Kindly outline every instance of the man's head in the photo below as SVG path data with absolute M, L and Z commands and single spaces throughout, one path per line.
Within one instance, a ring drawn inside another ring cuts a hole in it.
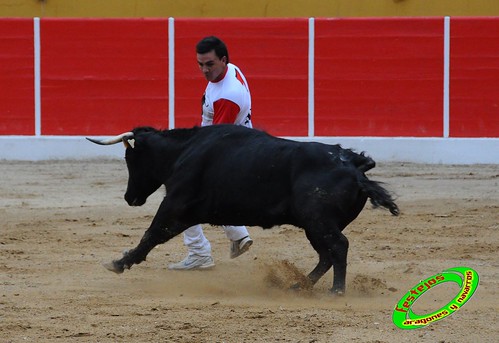
M 217 81 L 223 74 L 229 62 L 229 57 L 227 48 L 223 41 L 213 35 L 202 39 L 196 46 L 197 59 L 199 67 L 208 81 Z

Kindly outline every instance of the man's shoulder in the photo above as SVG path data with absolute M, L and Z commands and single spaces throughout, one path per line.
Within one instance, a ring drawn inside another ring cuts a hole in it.
M 244 76 L 243 72 L 241 70 L 238 66 L 231 63 L 228 64 L 229 70 L 230 71 L 232 71 L 232 75 L 238 76 L 236 75 Z
M 228 63 L 227 65 L 229 68 L 230 69 L 234 69 L 240 71 L 240 68 L 236 65 L 232 63 Z

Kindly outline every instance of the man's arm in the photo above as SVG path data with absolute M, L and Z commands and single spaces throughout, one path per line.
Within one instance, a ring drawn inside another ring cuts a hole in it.
M 240 107 L 235 103 L 227 99 L 218 99 L 214 104 L 214 111 L 213 124 L 234 124 L 237 116 L 240 111 Z

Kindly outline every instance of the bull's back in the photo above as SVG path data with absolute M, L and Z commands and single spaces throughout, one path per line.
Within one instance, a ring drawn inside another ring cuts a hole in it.
M 336 200 L 337 184 L 345 183 L 345 178 L 335 180 L 333 171 L 344 166 L 336 151 L 323 144 L 297 142 L 274 137 L 262 132 L 241 127 L 220 125 L 201 129 L 197 142 L 184 151 L 183 155 L 179 158 L 182 162 L 172 180 L 171 187 L 179 187 L 184 194 L 189 193 L 190 203 L 195 205 L 200 216 L 208 219 L 211 224 L 239 224 L 263 226 L 281 224 L 296 224 L 297 208 L 306 206 L 306 202 L 302 203 L 299 199 L 307 199 L 307 195 L 316 193 L 317 188 L 327 190 L 328 198 L 312 197 L 309 201 L 319 201 L 327 207 Z

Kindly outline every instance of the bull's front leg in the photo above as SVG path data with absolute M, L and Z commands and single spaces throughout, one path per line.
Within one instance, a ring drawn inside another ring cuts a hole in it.
M 125 251 L 120 259 L 115 260 L 102 264 L 105 268 L 118 274 L 123 273 L 125 269 L 130 269 L 135 264 L 139 264 L 144 261 L 151 250 L 158 245 L 166 242 L 188 228 L 188 225 L 184 225 L 174 224 L 169 218 L 168 212 L 166 209 L 166 197 L 161 204 L 150 226 L 146 231 L 137 246 L 130 250 Z
M 154 247 L 167 241 L 179 233 L 171 234 L 171 231 L 166 229 L 161 234 L 157 228 L 151 226 L 144 234 L 139 244 L 133 249 L 124 251 L 122 258 L 108 262 L 102 264 L 107 269 L 116 273 L 121 274 L 126 269 L 130 269 L 135 264 L 139 264 L 144 261 L 149 253 Z

